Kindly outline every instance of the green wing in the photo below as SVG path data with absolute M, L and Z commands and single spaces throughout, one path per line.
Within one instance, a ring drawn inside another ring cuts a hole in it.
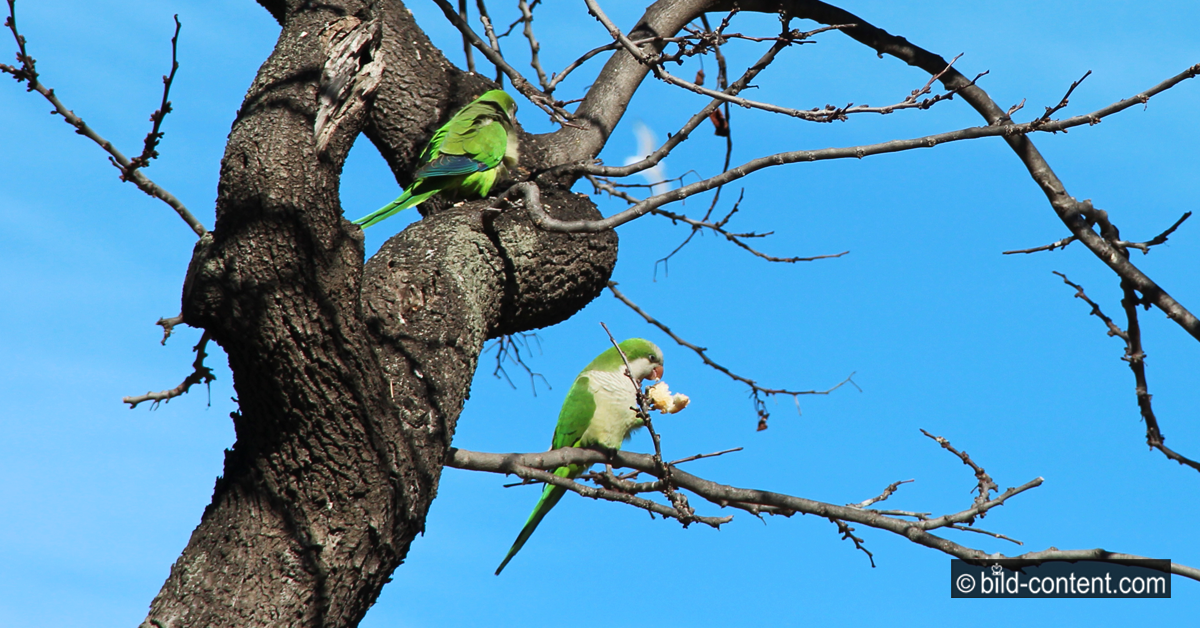
M 564 401 L 552 441 L 551 449 L 574 446 L 578 444 L 579 440 L 588 427 L 595 412 L 596 406 L 594 395 L 589 391 L 590 381 L 586 375 L 581 374 L 575 380 Z
M 508 134 L 503 124 L 490 119 L 477 119 L 470 126 L 459 131 L 448 133 L 437 150 L 440 155 L 461 155 L 470 158 L 484 165 L 481 170 L 494 168 L 501 163 L 507 148 Z

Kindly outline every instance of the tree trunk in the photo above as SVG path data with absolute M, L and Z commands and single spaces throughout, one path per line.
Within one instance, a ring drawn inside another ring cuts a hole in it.
M 399 2 L 265 5 L 283 24 L 278 45 L 255 79 L 232 130 L 222 165 L 215 229 L 198 244 L 182 295 L 185 322 L 206 329 L 228 354 L 241 411 L 233 415 L 237 438 L 204 516 L 153 605 L 144 626 L 356 626 L 422 529 L 482 346 L 488 338 L 556 323 L 574 314 L 602 291 L 616 261 L 617 239 L 613 232 L 588 235 L 549 234 L 533 227 L 521 209 L 485 213 L 486 199 L 435 212 L 394 237 L 364 266 L 362 231 L 343 218 L 337 189 L 343 161 L 356 135 L 365 131 L 399 172 L 407 172 L 437 123 L 490 86 L 484 78 L 459 72 L 433 47 Z M 324 57 L 318 41 L 324 28 L 346 15 L 382 20 L 384 72 L 376 103 L 337 130 L 327 155 L 317 155 L 312 134 Z M 561 219 L 597 218 L 595 207 L 583 196 L 543 186 L 545 209 Z M 524 135 L 524 171 L 541 163 L 539 142 Z

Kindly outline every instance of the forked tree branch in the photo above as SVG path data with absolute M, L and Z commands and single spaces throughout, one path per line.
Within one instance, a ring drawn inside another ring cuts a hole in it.
M 140 171 L 157 153 L 155 148 L 162 135 L 158 130 L 162 119 L 171 108 L 167 99 L 177 66 L 174 59 L 174 50 L 178 35 L 178 19 L 175 36 L 172 40 L 172 69 L 170 75 L 164 77 L 163 105 L 151 118 L 154 124 L 141 156 L 132 160 L 128 158 L 110 142 L 101 136 L 63 103 L 50 88 L 41 83 L 35 64 L 35 59 L 27 53 L 25 37 L 19 33 L 15 16 L 15 0 L 8 0 L 9 14 L 4 24 L 12 33 L 18 48 L 17 58 L 22 67 L 0 64 L 0 71 L 11 75 L 19 82 L 27 82 L 27 91 L 36 91 L 54 106 L 54 113 L 61 115 L 66 122 L 74 127 L 77 133 L 90 139 L 110 154 L 110 161 L 119 169 L 121 180 L 131 182 L 148 195 L 160 199 L 174 209 L 177 213 L 199 237 L 206 233 L 206 229 L 178 198 L 152 181 Z
M 1135 266 L 1112 245 L 1092 229 L 1092 216 L 1096 210 L 1086 201 L 1080 201 L 1069 195 L 1063 183 L 1027 136 L 1030 125 L 1046 131 L 1062 130 L 1085 123 L 1094 124 L 1107 116 L 1135 105 L 1147 103 L 1151 97 L 1200 74 L 1200 64 L 1196 64 L 1146 91 L 1089 114 L 1055 122 L 1039 119 L 1026 125 L 1012 125 L 1010 116 L 1019 106 L 1006 111 L 998 106 L 985 91 L 973 85 L 956 69 L 945 73 L 940 82 L 948 89 L 959 88 L 959 94 L 994 128 L 1009 128 L 1013 132 L 1004 134 L 1004 139 L 1026 167 L 1030 176 L 1042 190 L 1060 220 L 1093 254 L 1124 280 L 1196 339 L 1200 341 L 1200 320 L 1148 276 Z M 842 31 L 882 55 L 887 54 L 934 75 L 947 66 L 942 57 L 880 29 L 851 13 L 825 3 L 811 0 L 737 0 L 742 10 L 773 11 L 783 10 L 793 15 L 826 24 L 855 23 L 858 27 Z M 725 1 L 705 5 L 711 10 L 725 9 Z
M 205 349 L 210 337 L 209 332 L 206 331 L 193 349 L 196 355 L 193 365 L 193 372 L 186 377 L 181 384 L 172 389 L 156 392 L 149 392 L 143 395 L 123 397 L 122 403 L 128 403 L 131 409 L 144 402 L 152 402 L 151 410 L 155 409 L 163 402 L 167 402 L 188 392 L 193 385 L 202 384 L 208 385 L 217 378 L 210 368 L 204 365 L 204 360 L 207 356 Z M 160 319 L 160 324 L 164 323 Z
M 1197 75 L 1200 71 L 1200 63 L 1141 93 L 1090 113 L 1050 122 L 1037 124 L 1033 122 L 1018 124 L 1012 123 L 981 127 L 972 127 L 916 138 L 849 147 L 785 152 L 754 159 L 713 177 L 661 194 L 650 197 L 630 208 L 604 219 L 588 221 L 564 221 L 553 218 L 544 212 L 533 212 L 533 218 L 540 228 L 550 231 L 577 233 L 596 232 L 614 228 L 642 216 L 663 205 L 681 200 L 738 179 L 761 169 L 787 164 L 838 159 L 859 159 L 869 156 L 933 147 L 945 143 L 989 137 L 1020 136 L 1036 132 L 1056 132 L 1084 125 L 1094 125 L 1104 118 L 1146 101 L 1151 97 Z M 1179 313 L 1180 321 L 1191 317 L 1185 328 L 1200 339 L 1200 324 L 1189 314 Z M 1182 308 L 1171 298 L 1170 303 Z
M 496 67 L 498 71 L 508 76 L 514 88 L 537 106 L 545 111 L 556 121 L 567 122 L 572 118 L 572 114 L 564 109 L 551 97 L 536 87 L 505 60 L 498 50 L 486 44 L 459 15 L 456 9 L 445 0 L 434 0 L 447 18 L 462 34 L 464 39 L 468 41 Z
M 1122 359 L 1127 362 L 1135 378 L 1135 394 L 1140 413 L 1145 423 L 1147 444 L 1152 448 L 1158 450 L 1169 459 L 1200 472 L 1200 463 L 1180 454 L 1165 445 L 1165 437 L 1162 433 L 1151 403 L 1152 397 L 1148 390 L 1148 383 L 1145 367 L 1145 353 L 1142 345 L 1141 332 L 1137 309 L 1142 301 L 1128 281 L 1122 281 L 1121 286 L 1123 293 L 1122 305 L 1126 314 L 1127 326 L 1123 329 L 1101 310 L 1100 306 L 1086 295 L 1082 286 L 1069 280 L 1065 274 L 1054 271 L 1065 283 L 1076 290 L 1075 297 L 1081 299 L 1091 307 L 1089 314 L 1098 317 L 1106 326 L 1108 335 L 1121 338 L 1126 344 L 1125 353 Z

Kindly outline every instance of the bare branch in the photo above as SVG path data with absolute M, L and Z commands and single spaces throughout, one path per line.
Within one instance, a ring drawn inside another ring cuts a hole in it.
M 485 0 L 477 0 L 477 9 L 480 15 L 480 21 L 484 27 L 491 48 L 498 55 L 502 55 L 498 38 L 495 32 L 487 9 Z M 495 66 L 496 72 L 495 82 L 500 85 L 503 85 L 503 72 L 499 66 Z M 469 38 L 464 32 L 464 46 Z M 468 23 L 464 20 L 462 24 L 466 25 Z
M 825 123 L 847 119 L 848 115 L 863 113 L 889 114 L 902 109 L 927 109 L 938 102 L 952 98 L 957 89 L 917 102 L 916 97 L 929 91 L 928 87 L 915 91 L 899 103 L 882 107 L 849 104 L 843 107 L 826 106 L 809 110 L 794 109 L 747 99 L 712 90 L 673 75 L 666 70 L 664 63 L 668 61 L 678 61 L 678 56 L 648 55 L 613 24 L 601 10 L 594 0 L 586 0 L 589 10 L 599 19 L 616 41 L 641 63 L 649 66 L 657 78 L 675 86 L 746 108 L 758 109 L 797 118 L 808 121 Z M 826 26 L 809 32 L 786 31 L 775 40 L 785 45 L 811 43 L 804 40 L 814 35 L 828 31 L 854 28 L 856 24 L 839 24 Z
M 915 482 L 914 478 L 909 480 L 895 482 L 889 485 L 880 495 L 859 503 L 845 504 L 848 506 L 859 508 L 866 508 L 874 504 L 885 500 L 893 494 L 901 484 Z
M 1103 118 L 1124 110 L 1200 73 L 1200 63 L 1134 97 L 1125 99 L 1091 113 L 1038 125 L 1031 123 L 971 127 L 917 138 L 850 147 L 785 152 L 754 159 L 721 174 L 644 200 L 632 207 L 607 218 L 591 221 L 560 221 L 542 212 L 533 212 L 532 217 L 538 226 L 549 231 L 580 233 L 611 229 L 642 216 L 659 207 L 717 187 L 765 168 L 792 163 L 854 158 L 859 159 L 869 156 L 933 147 L 944 143 L 989 137 L 1005 137 L 1036 132 L 1052 132 L 1083 125 L 1093 125 Z M 1193 335 L 1200 339 L 1200 322 L 1163 291 L 1156 303 Z M 586 166 L 574 166 L 589 173 L 594 168 Z M 1151 281 L 1138 270 L 1137 274 L 1147 282 Z
M 1005 251 L 1001 253 L 1005 255 L 1020 254 L 1027 254 L 1044 251 L 1052 251 L 1056 249 L 1064 248 L 1071 243 L 1079 239 L 1073 235 L 1059 240 L 1050 244 L 1027 249 Z
M 615 43 L 611 43 L 593 49 L 585 53 L 563 69 L 560 73 L 554 74 L 552 78 L 545 87 L 545 93 L 548 95 L 552 94 L 559 84 L 572 72 L 584 63 L 602 52 L 610 51 L 618 49 L 619 45 Z
M 590 14 L 594 16 L 608 31 L 610 35 L 619 43 L 640 63 L 644 65 L 650 65 L 652 61 L 640 47 L 629 39 L 607 16 L 599 6 L 595 0 L 584 0 Z
M 447 18 L 487 59 L 497 67 L 498 71 L 508 76 L 514 88 L 529 99 L 532 103 L 547 112 L 554 120 L 563 122 L 570 121 L 572 114 L 556 104 L 555 100 L 535 87 L 516 70 L 506 62 L 498 50 L 498 41 L 494 39 L 494 33 L 490 35 L 496 48 L 490 47 L 482 41 L 446 0 L 434 0 Z M 487 22 L 489 32 L 491 22 Z
M 535 71 L 539 79 L 539 83 L 546 94 L 549 94 L 550 89 L 549 81 L 541 65 L 539 56 L 540 46 L 534 34 L 532 24 L 533 20 L 532 5 L 525 0 L 519 0 L 518 7 L 522 14 L 522 20 L 524 24 L 523 34 L 529 42 L 531 58 L 531 66 Z M 537 0 L 533 3 L 537 5 Z
M 119 169 L 121 180 L 131 182 L 148 195 L 159 199 L 171 206 L 198 236 L 205 235 L 206 229 L 177 198 L 144 175 L 133 162 L 107 140 L 102 137 L 62 103 L 52 90 L 41 83 L 35 67 L 35 60 L 27 54 L 25 37 L 19 34 L 15 17 L 15 0 L 8 0 L 10 12 L 4 24 L 11 31 L 18 46 L 17 60 L 22 64 L 20 68 L 0 63 L 0 71 L 11 75 L 19 82 L 27 82 L 27 91 L 36 91 L 49 101 L 55 109 L 52 113 L 57 113 L 81 135 L 87 137 L 109 153 L 111 162 Z M 152 134 L 157 132 L 157 123 Z M 167 94 L 164 89 L 164 101 Z
M 684 463 L 707 458 L 715 457 L 730 453 L 738 452 L 743 450 L 743 447 L 737 447 L 705 454 L 698 454 L 679 459 L 667 463 L 672 466 Z
M 971 459 L 965 451 L 961 452 L 954 448 L 946 438 L 933 435 L 921 428 L 921 432 L 958 457 L 966 465 L 972 468 L 978 481 L 975 502 L 977 508 L 989 502 L 991 491 L 999 492 L 999 488 L 985 470 Z M 983 509 L 978 513 L 982 516 L 987 510 Z M 1010 496 L 1007 492 L 1004 497 L 1005 499 Z
M 1075 297 L 1081 299 L 1087 303 L 1091 308 L 1090 314 L 1096 316 L 1102 320 L 1108 329 L 1108 335 L 1128 339 L 1126 332 L 1116 325 L 1111 318 L 1104 314 L 1099 305 L 1090 299 L 1085 293 L 1083 287 L 1072 282 L 1062 273 L 1053 270 L 1052 273 L 1062 278 L 1064 283 L 1076 289 Z
M 521 354 L 520 344 L 524 344 L 528 350 L 530 339 L 541 342 L 536 333 L 523 333 L 507 334 L 496 338 L 492 346 L 484 350 L 484 353 L 492 349 L 496 349 L 496 364 L 492 375 L 498 379 L 502 377 L 515 389 L 516 388 L 503 365 L 505 361 L 511 362 L 525 370 L 530 380 L 532 393 L 536 398 L 536 381 L 539 377 L 546 387 L 553 390 L 548 381 L 541 373 L 535 372 L 526 364 Z
M 1148 276 L 1135 266 L 1101 235 L 1092 230 L 1089 216 L 1093 210 L 1087 201 L 1079 201 L 1068 193 L 1064 184 L 1027 136 L 1029 129 L 1055 132 L 1083 124 L 1095 124 L 1106 116 L 1139 104 L 1144 105 L 1154 96 L 1200 74 L 1200 63 L 1195 65 L 1141 93 L 1086 115 L 1034 125 L 1011 125 L 1011 118 L 981 89 L 968 83 L 966 77 L 953 70 L 945 73 L 941 83 L 948 89 L 960 89 L 959 94 L 994 128 L 1009 128 L 1003 138 L 1026 167 L 1031 177 L 1043 192 L 1059 219 L 1094 255 L 1122 279 L 1130 281 L 1138 292 L 1196 339 L 1200 341 L 1200 320 Z M 880 55 L 887 54 L 935 75 L 947 65 L 942 57 L 876 27 L 847 11 L 821 3 L 790 3 L 795 15 L 827 24 L 856 23 L 857 28 L 844 30 L 847 35 L 872 48 Z M 767 6 L 750 2 L 758 10 L 775 10 Z M 739 3 L 746 9 L 746 0 Z
M 665 325 L 647 313 L 616 288 L 617 282 L 609 281 L 608 286 L 614 296 L 652 325 L 656 326 L 679 344 L 695 352 L 705 364 L 729 377 L 750 387 L 751 394 L 759 420 L 758 431 L 766 430 L 769 415 L 763 396 L 770 397 L 777 395 L 790 396 L 795 400 L 799 412 L 798 397 L 804 395 L 827 395 L 848 383 L 857 386 L 852 379 L 853 373 L 840 383 L 826 390 L 795 391 L 786 389 L 773 389 L 760 386 L 755 381 L 736 374 L 725 367 L 711 360 L 706 354 L 707 349 L 693 344 L 681 338 Z
M 473 47 L 469 39 L 464 34 L 463 39 L 463 48 L 467 70 L 472 73 L 476 72 L 472 49 Z M 463 22 L 468 22 L 468 17 L 467 0 L 458 0 L 458 13 Z
M 680 144 L 689 138 L 691 132 L 712 115 L 724 101 L 717 99 L 713 99 L 692 117 L 659 148 L 641 160 L 621 167 L 613 167 L 592 165 L 576 166 L 569 165 L 552 170 L 551 172 L 577 170 L 594 175 L 620 177 L 632 175 L 655 166 Z M 787 42 L 777 42 L 753 64 L 733 83 L 723 90 L 724 94 L 735 95 L 750 85 L 750 82 L 775 60 L 776 56 L 787 46 Z M 727 164 L 723 171 L 728 169 Z
M 925 522 L 904 520 L 883 515 L 877 511 L 837 505 L 769 491 L 740 488 L 709 481 L 676 468 L 672 470 L 672 478 L 680 489 L 690 491 L 718 506 L 737 508 L 753 514 L 760 513 L 788 516 L 795 513 L 810 514 L 824 518 L 856 523 L 896 534 L 916 543 L 961 559 L 978 561 L 1006 558 L 1002 553 L 991 554 L 961 545 L 927 531 Z M 467 451 L 451 447 L 448 451 L 445 465 L 461 469 L 532 477 L 530 470 L 552 469 L 570 464 L 586 465 L 611 463 L 615 466 L 635 469 L 659 478 L 657 467 L 651 455 L 620 451 L 608 453 L 584 449 L 566 448 L 532 454 L 502 454 Z M 1141 557 L 1115 553 L 1102 549 L 1080 550 L 1051 549 L 1028 553 L 1010 558 L 1038 561 L 1088 559 L 1106 561 Z M 1200 581 L 1200 569 L 1172 563 L 1172 573 Z M 561 478 L 543 476 L 546 481 L 572 488 Z M 612 492 L 622 497 L 612 500 L 630 504 L 630 496 Z M 989 508 L 1000 505 L 999 497 L 983 506 Z M 1040 477 L 1025 486 L 1041 484 Z M 608 495 L 597 495 L 608 500 Z M 1010 490 L 1021 492 L 1024 488 Z M 668 508 L 657 503 L 658 508 Z
M 715 457 L 734 452 L 742 451 L 744 447 L 736 447 L 720 451 L 706 454 L 698 454 L 675 460 L 666 464 L 673 466 L 684 463 L 707 458 Z M 616 479 L 624 481 L 634 479 L 642 473 L 640 471 L 634 470 L 620 476 L 616 476 Z M 583 474 L 580 479 L 593 479 L 590 474 Z M 661 491 L 661 488 L 653 488 L 654 491 Z
M 1154 238 L 1148 241 L 1142 242 L 1130 242 L 1118 240 L 1112 243 L 1116 246 L 1123 248 L 1134 248 L 1139 250 L 1146 255 L 1151 247 L 1165 243 L 1170 235 L 1186 220 L 1192 215 L 1192 211 L 1186 211 L 1174 224 Z
M 560 477 L 551 472 L 533 466 L 519 465 L 510 465 L 504 473 L 510 473 L 527 480 L 533 480 L 558 486 L 575 492 L 585 497 L 600 499 L 631 505 L 661 516 L 677 519 L 686 526 L 693 522 L 700 522 L 715 528 L 732 520 L 732 516 L 720 517 L 701 517 L 680 512 L 674 508 L 618 490 L 585 486 L 569 479 Z M 453 457 L 458 452 L 452 448 L 450 452 Z M 451 462 L 447 462 L 451 466 L 456 466 Z
M 841 533 L 843 540 L 851 540 L 857 549 L 865 553 L 870 561 L 872 568 L 875 568 L 876 566 L 873 560 L 873 554 L 865 548 L 864 541 L 853 534 L 854 528 L 850 527 L 846 522 L 833 518 L 828 519 L 837 525 L 839 533 Z
M 1048 122 L 1053 114 L 1067 106 L 1069 102 L 1069 98 L 1073 92 L 1092 72 L 1089 70 L 1078 80 L 1073 82 L 1058 104 L 1052 107 L 1046 107 L 1043 115 L 1032 122 L 1036 123 L 1043 123 Z
M 769 262 L 782 263 L 789 263 L 808 262 L 826 259 L 838 258 L 848 254 L 849 250 L 834 254 L 827 254 L 803 257 L 779 257 L 768 255 L 757 250 L 743 242 L 742 238 L 756 238 L 765 237 L 773 234 L 773 232 L 761 233 L 752 232 L 746 233 L 733 233 L 724 229 L 723 225 L 739 209 L 736 203 L 733 209 L 722 221 L 715 223 L 688 218 L 687 216 L 655 208 L 651 213 L 665 217 L 673 221 L 678 221 L 693 226 L 693 232 L 702 229 L 709 229 L 719 234 L 740 248 L 756 256 Z M 660 262 L 664 261 L 687 244 L 687 240 Z M 738 204 L 742 200 L 739 196 Z
M 671 467 L 663 462 L 661 450 L 661 439 L 653 426 L 649 410 L 640 382 L 634 378 L 626 355 L 615 339 L 605 323 L 600 323 L 624 363 L 626 376 L 633 386 L 637 403 L 637 408 L 633 408 L 651 437 L 655 452 L 653 458 L 657 470 L 662 474 L 658 476 L 664 481 L 661 490 L 671 503 L 678 514 L 677 518 L 686 528 L 695 516 L 694 510 L 688 505 L 686 498 L 676 492 L 672 482 Z
M 157 146 L 164 134 L 160 130 L 161 124 L 167 114 L 172 111 L 169 94 L 176 72 L 179 67 L 177 60 L 177 45 L 181 24 L 176 14 L 174 18 L 176 28 L 171 40 L 172 56 L 172 62 L 170 74 L 163 77 L 164 87 L 160 107 L 149 117 L 153 124 L 152 129 L 144 140 L 144 146 L 142 154 L 130 160 L 130 171 L 135 169 L 148 167 L 151 160 L 158 157 Z
M 978 528 L 955 524 L 947 527 L 956 530 L 981 534 L 1008 541 L 1023 547 L 1024 543 L 1018 540 L 999 533 L 992 532 Z
M 125 396 L 121 402 L 130 404 L 130 409 L 134 409 L 138 404 L 149 401 L 153 402 L 151 408 L 152 410 L 157 408 L 161 402 L 169 402 L 169 400 L 187 393 L 193 385 L 201 383 L 208 385 L 216 378 L 212 371 L 202 363 L 207 356 L 205 349 L 210 337 L 207 330 L 202 336 L 199 342 L 193 349 L 196 353 L 196 358 L 193 364 L 194 371 L 184 379 L 180 385 L 172 389 L 159 392 L 149 392 L 143 395 L 135 396 Z
M 1088 297 L 1081 286 L 1072 282 L 1063 274 L 1056 271 L 1054 273 L 1062 278 L 1065 283 L 1076 289 L 1075 297 L 1084 300 L 1091 308 L 1090 314 L 1095 315 L 1103 321 L 1108 329 L 1108 335 L 1118 337 L 1124 340 L 1126 344 L 1125 355 L 1121 358 L 1127 362 L 1135 377 L 1135 393 L 1140 413 L 1146 425 L 1146 435 L 1147 443 L 1150 447 L 1158 450 L 1171 460 L 1200 471 L 1200 464 L 1164 445 L 1165 437 L 1162 433 L 1152 407 L 1145 368 L 1145 353 L 1142 346 L 1140 326 L 1137 308 L 1144 301 L 1139 298 L 1130 282 L 1122 279 L 1121 286 L 1124 296 L 1121 302 L 1127 317 L 1127 328 L 1123 330 L 1110 318 L 1102 312 L 1098 304 Z M 1165 233 L 1168 233 L 1181 223 L 1182 219 Z

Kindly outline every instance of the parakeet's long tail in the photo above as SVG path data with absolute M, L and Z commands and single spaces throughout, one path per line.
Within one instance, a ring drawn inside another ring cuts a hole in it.
M 422 179 L 418 179 L 395 200 L 381 208 L 353 222 L 365 229 L 386 219 L 405 209 L 422 203 L 440 190 L 437 186 L 425 185 L 426 181 Z
M 547 484 L 539 501 L 536 505 L 506 556 L 495 572 L 498 576 L 512 558 L 517 554 L 549 511 L 556 505 L 566 492 L 565 488 Z M 561 467 L 553 472 L 560 477 L 571 477 L 571 469 L 567 467 Z

